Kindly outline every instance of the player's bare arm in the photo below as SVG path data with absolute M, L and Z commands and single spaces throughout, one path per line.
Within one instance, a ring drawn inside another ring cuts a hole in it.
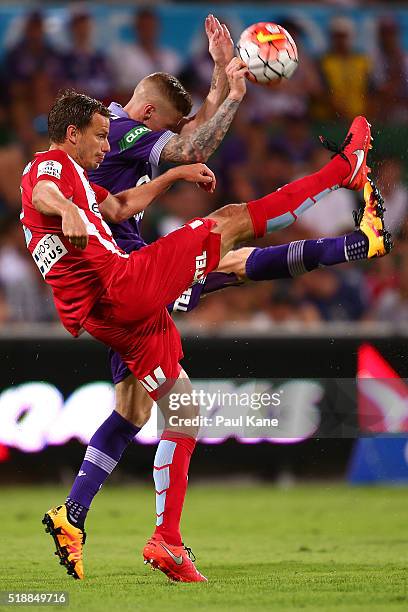
M 216 179 L 214 173 L 204 164 L 199 163 L 186 166 L 185 165 L 170 169 L 162 175 L 149 182 L 131 189 L 120 192 L 114 196 L 111 194 L 99 205 L 99 209 L 105 220 L 114 223 L 119 223 L 146 209 L 153 201 L 167 190 L 178 180 L 183 180 L 196 183 L 206 191 L 212 193 L 216 185 Z
M 226 69 L 226 73 L 230 89 L 228 96 L 211 119 L 186 136 L 176 135 L 171 138 L 162 150 L 160 161 L 179 163 L 206 161 L 211 154 L 216 150 L 227 132 L 246 92 L 245 75 L 247 71 L 247 66 L 243 61 L 235 57 L 231 60 Z
M 194 116 L 183 118 L 180 123 L 178 132 L 184 136 L 194 131 L 201 125 L 210 119 L 227 97 L 229 90 L 228 80 L 225 71 L 227 66 L 234 56 L 234 45 L 229 30 L 225 24 L 221 24 L 217 18 L 211 14 L 207 16 L 205 23 L 205 28 L 209 43 L 209 52 L 214 62 L 214 68 L 209 92 L 203 104 Z
M 85 249 L 88 243 L 88 233 L 84 222 L 81 217 L 78 207 L 72 202 L 63 196 L 63 195 L 54 182 L 42 180 L 34 186 L 32 197 L 33 204 L 37 211 L 47 216 L 57 216 L 61 217 L 62 223 L 62 230 L 64 235 L 75 248 Z

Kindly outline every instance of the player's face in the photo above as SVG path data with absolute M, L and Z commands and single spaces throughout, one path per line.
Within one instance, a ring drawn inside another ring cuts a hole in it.
M 78 135 L 77 148 L 77 153 L 81 166 L 86 169 L 92 170 L 97 169 L 104 159 L 105 155 L 110 149 L 108 138 L 109 130 L 109 119 L 97 113 L 95 113 L 89 126 Z

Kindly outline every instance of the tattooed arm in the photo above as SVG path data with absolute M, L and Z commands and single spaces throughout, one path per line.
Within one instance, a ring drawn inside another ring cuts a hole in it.
M 219 107 L 225 100 L 228 94 L 229 89 L 224 66 L 215 64 L 214 67 L 210 89 L 208 94 L 202 105 L 194 116 L 184 117 L 179 124 L 177 130 L 180 135 L 185 136 L 192 133 L 200 126 L 214 116 Z
M 228 96 L 215 113 L 212 118 L 187 135 L 182 134 L 173 136 L 164 147 L 161 153 L 160 161 L 177 163 L 200 162 L 206 161 L 217 148 L 224 137 L 246 92 L 245 75 L 247 71 L 247 65 L 236 57 L 231 60 L 226 69 L 226 74 L 228 79 L 230 91 Z
M 234 47 L 232 39 L 226 24 L 221 24 L 217 18 L 210 14 L 206 19 L 205 24 L 206 33 L 209 41 L 209 52 L 214 62 L 214 68 L 209 92 L 205 100 L 202 105 L 194 116 L 184 118 L 180 123 L 178 132 L 184 136 L 192 132 L 212 117 L 228 95 L 229 89 L 228 81 L 225 70 L 234 55 Z

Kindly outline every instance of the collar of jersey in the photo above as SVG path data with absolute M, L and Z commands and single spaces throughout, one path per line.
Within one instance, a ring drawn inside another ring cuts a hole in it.
M 123 117 L 129 118 L 129 116 L 120 104 L 115 102 L 112 102 L 108 107 L 111 112 L 118 116 Z

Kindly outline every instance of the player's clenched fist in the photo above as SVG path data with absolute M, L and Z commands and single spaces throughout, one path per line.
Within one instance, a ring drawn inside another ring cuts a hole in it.
M 229 82 L 230 92 L 227 98 L 235 99 L 241 101 L 244 96 L 246 92 L 246 82 L 245 77 L 248 71 L 248 67 L 240 58 L 234 57 L 229 63 L 226 69 L 226 74 Z
M 81 217 L 77 206 L 75 204 L 66 207 L 62 214 L 62 230 L 64 235 L 74 247 L 81 249 L 85 249 L 88 243 L 88 233 L 84 222 Z
M 212 170 L 202 163 L 196 163 L 189 165 L 183 165 L 173 169 L 173 171 L 177 173 L 177 178 L 190 182 L 195 182 L 201 188 L 210 193 L 214 192 L 216 185 L 216 178 Z

